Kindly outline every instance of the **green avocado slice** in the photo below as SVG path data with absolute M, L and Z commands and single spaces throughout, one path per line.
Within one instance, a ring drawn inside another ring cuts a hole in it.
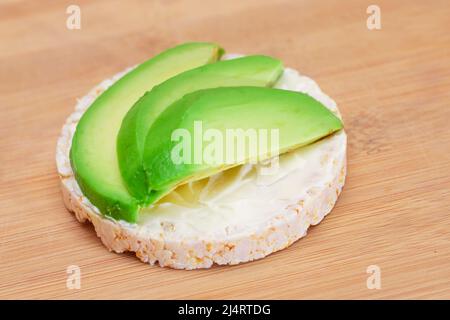
M 210 43 L 186 43 L 167 50 L 138 66 L 120 79 L 98 97 L 83 115 L 78 123 L 72 143 L 70 155 L 72 167 L 77 181 L 84 195 L 99 209 L 102 214 L 131 222 L 136 222 L 140 201 L 130 195 L 124 184 L 119 170 L 116 147 L 116 141 L 122 120 L 130 108 L 143 94 L 154 86 L 182 72 L 199 66 L 217 61 L 224 52 L 218 45 Z
M 314 142 L 342 128 L 342 121 L 319 102 L 306 94 L 286 90 L 258 87 L 226 87 L 201 90 L 187 95 L 170 106 L 157 118 L 149 131 L 146 139 L 143 162 L 149 186 L 152 201 L 156 201 L 179 185 L 206 177 L 231 167 L 247 162 L 251 159 L 263 159 L 269 157 L 268 148 L 247 149 L 243 157 L 237 157 L 230 162 L 224 156 L 221 161 L 220 156 L 213 162 L 197 161 L 193 158 L 200 141 L 201 149 L 200 154 L 204 156 L 207 148 L 211 148 L 212 140 L 204 144 L 205 137 L 199 139 L 196 127 L 201 122 L 201 132 L 205 133 L 210 129 L 215 130 L 215 136 L 227 137 L 227 130 L 234 129 L 243 134 L 249 130 L 278 130 L 277 155 Z M 184 139 L 174 139 L 174 132 L 183 133 Z M 187 161 L 180 161 L 173 158 L 174 152 L 179 155 L 182 160 L 185 155 Z M 180 144 L 186 148 L 180 149 Z
M 145 203 L 152 201 L 148 194 L 148 187 L 142 162 L 145 140 L 152 124 L 163 111 L 174 102 L 189 93 L 202 89 L 218 87 L 245 86 L 270 86 L 276 82 L 283 70 L 283 66 L 280 60 L 265 56 L 255 55 L 208 64 L 180 74 L 160 84 L 147 93 L 132 107 L 123 120 L 117 139 L 117 149 L 120 171 L 128 190 L 131 194 Z M 150 138 L 156 142 L 161 138 L 156 135 Z

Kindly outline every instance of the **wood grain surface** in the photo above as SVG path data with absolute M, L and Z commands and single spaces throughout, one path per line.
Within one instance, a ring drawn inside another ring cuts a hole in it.
M 20 1 L 0 0 L 0 298 L 217 298 L 357 298 L 450 298 L 450 7 L 447 1 L 380 1 L 269 1 L 255 0 L 241 1 Z M 79 224 L 63 206 L 55 165 L 56 141 L 65 119 L 73 110 L 76 100 L 102 80 L 175 44 L 192 40 L 215 41 L 224 46 L 228 52 L 261 53 L 275 56 L 316 80 L 325 92 L 336 100 L 343 114 L 349 138 L 347 183 L 335 209 L 321 224 L 310 229 L 308 236 L 286 249 L 261 260 L 236 266 L 194 271 L 180 271 L 145 265 L 130 254 L 113 254 L 104 248 L 89 224 Z M 66 7 L 74 2 L 81 7 L 81 30 L 66 29 Z M 373 2 L 381 7 L 382 30 L 368 30 L 366 8 Z M 81 269 L 81 290 L 66 289 L 66 267 L 77 264 Z M 381 290 L 368 290 L 366 268 L 375 264 L 381 268 Z

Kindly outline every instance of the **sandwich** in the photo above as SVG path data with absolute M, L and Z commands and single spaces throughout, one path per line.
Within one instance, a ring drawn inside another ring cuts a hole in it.
M 129 68 L 102 82 L 79 100 L 74 111 L 66 120 L 57 143 L 56 161 L 65 205 L 80 222 L 91 221 L 98 236 L 109 250 L 118 253 L 132 251 L 142 262 L 179 269 L 209 268 L 213 265 L 237 264 L 261 258 L 287 247 L 305 235 L 309 226 L 318 224 L 333 208 L 345 182 L 347 139 L 341 116 L 335 102 L 323 92 L 313 80 L 286 66 L 278 59 L 263 55 L 247 55 L 227 54 L 215 43 L 185 43 L 169 49 L 137 66 Z

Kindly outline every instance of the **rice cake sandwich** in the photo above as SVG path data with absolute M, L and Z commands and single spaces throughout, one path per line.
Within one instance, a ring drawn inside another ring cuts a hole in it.
M 336 103 L 322 92 L 314 81 L 292 69 L 283 67 L 281 60 L 261 55 L 245 56 L 225 54 L 222 48 L 212 43 L 186 43 L 170 49 L 137 66 L 126 70 L 101 83 L 78 102 L 74 112 L 67 119 L 57 143 L 56 161 L 65 205 L 80 222 L 90 221 L 106 247 L 115 252 L 133 251 L 144 262 L 180 269 L 208 268 L 215 264 L 236 264 L 262 258 L 286 247 L 305 235 L 309 226 L 317 224 L 332 210 L 344 184 L 346 172 L 346 135 Z

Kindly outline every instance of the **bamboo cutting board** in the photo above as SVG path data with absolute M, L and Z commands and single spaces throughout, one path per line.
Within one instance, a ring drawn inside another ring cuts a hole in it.
M 68 30 L 66 8 L 74 1 L 18 1 L 2 0 L 0 7 L 0 298 L 294 298 L 450 298 L 450 8 L 447 1 L 375 1 L 381 10 L 381 30 L 368 30 L 366 9 L 373 1 L 176 1 L 76 1 L 81 9 L 81 30 Z M 347 183 L 335 209 L 321 224 L 310 229 L 308 235 L 287 249 L 258 261 L 236 266 L 194 271 L 180 271 L 149 266 L 140 262 L 130 254 L 110 254 L 97 238 L 91 226 L 79 224 L 63 206 L 55 166 L 55 148 L 60 129 L 79 97 L 102 80 L 175 44 L 189 40 L 218 42 L 230 52 L 261 53 L 275 56 L 317 81 L 324 91 L 336 100 L 343 114 L 349 138 Z M 82 288 L 68 290 L 66 269 L 71 265 L 80 266 Z M 379 266 L 381 273 L 381 289 L 368 289 L 366 282 L 370 265 Z

